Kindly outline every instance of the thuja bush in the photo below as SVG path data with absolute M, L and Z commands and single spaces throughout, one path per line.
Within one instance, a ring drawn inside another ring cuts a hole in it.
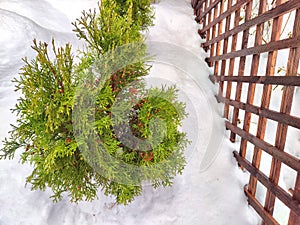
M 1 159 L 13 158 L 18 149 L 22 149 L 21 156 L 21 163 L 30 163 L 33 167 L 33 171 L 27 178 L 33 189 L 45 190 L 48 186 L 53 192 L 52 198 L 56 201 L 61 199 L 64 193 L 68 194 L 71 201 L 92 200 L 96 197 L 98 188 L 103 189 L 105 194 L 115 196 L 117 204 L 127 204 L 141 193 L 143 181 L 150 182 L 154 187 L 171 185 L 174 177 L 183 170 L 185 164 L 184 150 L 188 142 L 185 133 L 179 131 L 179 127 L 186 115 L 184 103 L 178 101 L 177 91 L 175 87 L 147 88 L 142 78 L 148 74 L 150 67 L 146 65 L 146 49 L 141 34 L 142 22 L 136 23 L 139 17 L 135 17 L 134 5 L 135 1 L 126 1 L 127 11 L 120 13 L 118 3 L 113 0 L 103 0 L 99 6 L 99 15 L 92 11 L 86 12 L 74 23 L 76 35 L 86 42 L 86 49 L 79 54 L 79 62 L 75 63 L 69 43 L 64 47 L 56 48 L 53 39 L 50 55 L 48 44 L 35 41 L 32 47 L 36 52 L 36 58 L 30 61 L 24 58 L 24 64 L 18 79 L 14 79 L 16 90 L 23 92 L 13 110 L 17 115 L 17 124 L 12 126 L 10 137 L 4 141 L 4 146 L 1 152 Z M 130 57 L 119 49 L 134 43 L 139 43 Z M 80 95 L 93 95 L 95 101 L 88 107 L 78 107 L 87 100 Z M 81 129 L 90 123 L 90 117 L 95 118 L 91 129 Z M 117 57 L 128 60 L 121 68 Z M 92 131 L 96 135 L 93 141 L 87 141 Z M 152 14 L 143 15 L 151 20 Z M 127 166 L 132 169 L 120 171 Z
M 151 4 L 152 0 L 133 0 L 132 2 L 133 20 L 134 24 L 138 24 L 141 28 L 142 30 L 147 29 L 147 27 L 153 25 L 154 12 L 153 12 Z M 121 15 L 127 14 L 127 10 L 131 7 L 130 4 L 131 4 L 129 1 L 125 0 L 116 0 L 118 12 Z

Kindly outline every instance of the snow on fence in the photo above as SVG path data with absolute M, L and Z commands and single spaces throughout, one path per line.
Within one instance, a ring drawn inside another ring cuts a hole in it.
M 234 150 L 234 155 L 240 167 L 250 173 L 249 184 L 245 186 L 245 193 L 250 204 L 263 220 L 262 224 L 279 224 L 273 211 L 278 202 L 284 203 L 288 208 L 287 225 L 300 225 L 300 163 L 299 156 L 286 152 L 286 142 L 288 130 L 292 128 L 300 129 L 300 115 L 291 115 L 292 106 L 300 103 L 295 101 L 294 95 L 296 87 L 300 86 L 299 66 L 300 48 L 300 0 L 192 0 L 192 4 L 196 17 L 196 21 L 202 25 L 198 32 L 201 37 L 207 40 L 201 45 L 210 55 L 205 61 L 213 68 L 214 74 L 210 76 L 211 81 L 219 83 L 219 92 L 216 97 L 219 102 L 223 102 L 225 106 L 224 115 L 226 119 L 226 128 L 231 132 L 230 139 L 233 143 L 239 138 L 241 139 L 239 152 Z M 295 180 L 294 187 L 289 190 L 282 188 L 279 184 L 283 164 L 295 171 Z M 273 89 L 278 86 L 282 87 L 278 101 L 281 101 L 280 109 L 274 110 L 270 108 L 271 97 L 273 93 Z M 266 153 L 272 157 L 270 170 L 268 174 L 261 170 L 262 154 Z M 265 138 L 268 132 L 266 132 L 269 121 L 276 122 L 273 144 Z M 267 189 L 263 201 L 257 197 L 258 185 L 262 185 Z M 254 104 L 254 100 L 258 94 L 258 86 L 261 87 L 261 98 L 259 104 Z M 257 123 L 254 127 L 252 122 L 253 117 L 257 117 Z M 252 157 L 247 157 L 247 153 L 252 148 Z M 242 101 L 242 94 L 246 94 L 246 99 Z M 280 68 L 280 62 L 286 64 Z M 255 129 L 254 134 L 250 129 Z M 242 114 L 244 120 L 240 119 Z M 291 29 L 288 33 L 286 29 Z

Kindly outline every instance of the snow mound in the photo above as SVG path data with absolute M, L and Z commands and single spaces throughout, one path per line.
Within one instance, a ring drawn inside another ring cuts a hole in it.
M 178 73 L 178 69 L 166 64 L 160 67 L 153 68 L 153 72 L 164 74 L 161 78 L 170 80 L 178 84 L 189 97 L 196 112 L 188 122 L 186 127 L 193 140 L 198 138 L 203 147 L 188 150 L 188 163 L 182 176 L 177 176 L 171 188 L 159 188 L 155 190 L 150 186 L 145 184 L 142 195 L 136 198 L 134 202 L 128 206 L 114 205 L 113 198 L 105 196 L 99 189 L 99 199 L 92 202 L 83 202 L 76 204 L 69 203 L 67 197 L 55 205 L 49 197 L 52 193 L 48 189 L 44 192 L 36 191 L 32 192 L 29 187 L 24 188 L 25 179 L 30 173 L 32 168 L 28 165 L 20 165 L 17 158 L 11 161 L 0 161 L 0 168 L 0 225 L 39 224 L 52 225 L 128 225 L 151 225 L 155 224 L 164 225 L 212 225 L 229 224 L 233 225 L 248 224 L 257 224 L 256 218 L 249 209 L 243 191 L 243 186 L 246 182 L 241 172 L 232 158 L 232 146 L 228 141 L 224 141 L 219 154 L 212 165 L 204 172 L 200 170 L 201 152 L 207 148 L 207 139 L 213 126 L 210 115 L 212 110 L 216 110 L 217 106 L 209 106 L 207 96 L 213 97 L 214 90 L 208 79 L 209 71 L 202 59 L 205 55 L 199 46 L 201 41 L 197 33 L 198 25 L 194 22 L 193 11 L 188 0 L 163 0 L 155 6 L 156 14 L 155 27 L 151 28 L 147 34 L 147 41 L 168 42 L 193 52 L 202 65 L 193 69 L 189 74 L 195 74 L 194 78 Z M 96 0 L 90 1 L 26 0 L 0 1 L 0 73 L 0 141 L 4 138 L 10 129 L 8 125 L 16 119 L 9 110 L 15 103 L 18 95 L 13 92 L 13 85 L 9 81 L 15 75 L 22 64 L 21 58 L 27 55 L 30 59 L 34 55 L 30 47 L 33 38 L 49 42 L 54 35 L 58 43 L 69 41 L 74 45 L 79 46 L 80 42 L 76 41 L 67 21 L 79 13 L 81 8 L 86 8 L 96 3 Z M 199 90 L 194 81 L 201 82 L 205 89 Z M 182 61 L 186 60 L 183 55 L 179 54 L 177 60 Z M 200 126 L 192 123 L 197 120 Z M 192 133 L 199 134 L 195 137 Z

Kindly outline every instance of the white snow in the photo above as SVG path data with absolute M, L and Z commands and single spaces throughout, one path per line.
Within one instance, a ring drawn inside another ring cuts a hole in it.
M 197 33 L 198 26 L 194 20 L 193 11 L 188 0 L 161 0 L 155 7 L 156 15 L 155 26 L 146 33 L 148 43 L 154 47 L 150 52 L 157 54 L 157 60 L 152 61 L 153 68 L 148 79 L 149 83 L 157 85 L 157 81 L 170 84 L 176 84 L 180 90 L 180 97 L 186 101 L 190 116 L 185 122 L 183 127 L 193 142 L 186 152 L 188 163 L 182 175 L 177 176 L 172 187 L 164 189 L 159 187 L 156 191 L 150 186 L 145 185 L 142 195 L 136 198 L 134 202 L 127 206 L 112 206 L 114 202 L 113 198 L 104 196 L 99 189 L 99 199 L 92 202 L 69 203 L 67 197 L 58 203 L 54 203 L 49 198 L 51 191 L 30 191 L 30 185 L 24 187 L 26 176 L 30 174 L 32 168 L 28 165 L 22 165 L 18 163 L 18 156 L 13 160 L 0 161 L 0 225 L 35 225 L 39 224 L 52 225 L 86 225 L 135 225 L 139 224 L 150 225 L 156 224 L 163 225 L 216 225 L 229 224 L 234 225 L 247 224 L 251 225 L 258 224 L 258 217 L 248 205 L 243 192 L 243 187 L 248 181 L 247 175 L 241 172 L 232 156 L 235 146 L 230 143 L 223 132 L 223 122 L 220 115 L 219 108 L 213 96 L 217 89 L 208 79 L 209 69 L 203 61 L 205 54 L 200 48 L 201 41 Z M 18 96 L 13 90 L 13 85 L 10 81 L 17 73 L 22 64 L 21 58 L 25 56 L 32 58 L 34 54 L 30 47 L 33 38 L 49 42 L 53 36 L 59 45 L 69 41 L 78 49 L 82 43 L 77 41 L 69 22 L 80 16 L 81 10 L 96 7 L 97 1 L 93 0 L 66 0 L 62 1 L 56 0 L 1 0 L 0 5 L 0 96 L 0 140 L 4 139 L 10 129 L 9 125 L 16 119 L 9 109 L 13 107 Z M 156 46 L 163 46 L 161 51 L 155 50 Z M 200 165 L 204 158 L 204 165 Z

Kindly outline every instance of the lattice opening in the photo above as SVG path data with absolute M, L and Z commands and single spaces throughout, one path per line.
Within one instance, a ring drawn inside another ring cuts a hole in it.
M 261 217 L 264 224 L 281 224 L 296 225 L 300 224 L 300 148 L 298 151 L 300 140 L 300 78 L 299 74 L 300 42 L 300 4 L 299 0 L 206 0 L 193 0 L 197 21 L 203 25 L 198 34 L 207 40 L 202 44 L 203 48 L 209 52 L 209 56 L 206 60 L 209 65 L 214 67 L 214 72 L 210 79 L 219 83 L 218 101 L 224 103 L 224 116 L 227 120 L 226 127 L 230 132 L 230 138 L 231 142 L 240 141 L 239 147 L 233 153 L 240 166 L 251 174 L 248 185 L 245 191 L 249 203 Z M 286 173 L 295 180 L 288 186 L 294 186 L 292 194 L 281 182 L 285 179 Z M 277 210 L 281 207 L 285 209 L 284 218 Z M 291 136 L 298 140 L 293 140 Z
M 280 225 L 287 225 L 290 213 L 290 209 L 284 204 L 279 200 L 276 198 L 275 202 L 274 211 L 274 218 L 278 221 Z

